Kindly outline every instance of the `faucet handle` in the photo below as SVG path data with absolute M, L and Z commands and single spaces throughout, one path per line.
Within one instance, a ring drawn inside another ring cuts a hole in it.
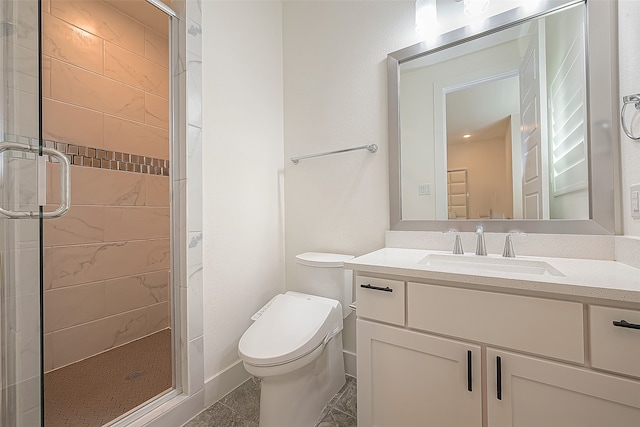
M 464 252 L 461 240 L 460 234 L 456 234 L 455 239 L 454 245 L 453 254 L 464 254 Z
M 452 229 L 450 230 L 442 232 L 447 234 L 454 233 L 455 235 L 455 239 L 453 251 L 453 254 L 464 254 L 464 252 L 459 232 L 456 230 Z
M 526 233 L 520 232 L 511 232 L 506 235 L 505 239 L 505 243 L 502 256 L 505 257 L 516 257 L 515 252 L 513 248 L 511 236 L 515 234 L 520 235 L 526 236 Z
M 484 233 L 484 228 L 482 224 L 478 224 L 480 225 L 477 225 L 475 230 L 476 238 L 476 249 L 475 254 L 481 256 L 486 256 L 487 254 Z

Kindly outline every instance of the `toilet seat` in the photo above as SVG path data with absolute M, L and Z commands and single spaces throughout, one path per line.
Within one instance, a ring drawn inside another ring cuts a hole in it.
M 245 363 L 253 366 L 266 368 L 290 363 L 302 358 L 317 357 L 326 343 L 342 329 L 342 321 L 341 308 L 339 302 L 324 298 L 289 292 L 276 296 L 270 306 L 247 330 L 243 335 L 238 346 L 238 352 L 241 358 Z

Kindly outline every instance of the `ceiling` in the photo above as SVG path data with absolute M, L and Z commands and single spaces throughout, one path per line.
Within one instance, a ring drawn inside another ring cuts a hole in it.
M 480 83 L 457 91 L 448 93 L 446 97 L 446 127 L 448 144 L 499 138 L 503 138 L 510 120 L 504 120 L 512 115 L 519 115 L 519 85 L 517 76 Z M 463 134 L 472 134 L 468 139 L 462 138 Z

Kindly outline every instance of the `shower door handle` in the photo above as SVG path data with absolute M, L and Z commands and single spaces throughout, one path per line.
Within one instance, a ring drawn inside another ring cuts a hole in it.
M 51 148 L 43 147 L 35 147 L 27 145 L 10 142 L 0 142 L 0 153 L 7 151 L 17 151 L 37 154 L 48 155 L 57 159 L 60 165 L 60 203 L 56 210 L 42 213 L 42 218 L 58 218 L 65 214 L 70 208 L 70 163 L 66 156 L 59 151 Z M 40 217 L 40 211 L 16 211 L 0 207 L 0 214 L 12 219 L 31 219 Z
M 60 201 L 56 210 L 49 212 L 43 212 L 43 218 L 48 219 L 60 217 L 67 213 L 71 205 L 71 188 L 70 163 L 67 157 L 61 152 L 52 148 L 42 147 L 41 151 L 44 156 L 45 154 L 57 159 L 60 166 L 60 176 L 59 180 L 60 184 Z

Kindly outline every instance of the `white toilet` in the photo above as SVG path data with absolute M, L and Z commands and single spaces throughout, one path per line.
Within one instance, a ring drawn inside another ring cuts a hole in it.
M 322 253 L 305 253 L 295 256 L 298 265 L 299 289 L 304 293 L 288 291 L 273 298 L 265 310 L 253 317 L 259 316 L 243 335 L 239 343 L 238 352 L 246 370 L 251 374 L 261 379 L 260 414 L 259 427 L 314 427 L 324 407 L 345 383 L 342 340 L 343 318 L 349 314 L 348 306 L 351 302 L 352 271 L 343 269 L 343 263 L 354 256 Z

